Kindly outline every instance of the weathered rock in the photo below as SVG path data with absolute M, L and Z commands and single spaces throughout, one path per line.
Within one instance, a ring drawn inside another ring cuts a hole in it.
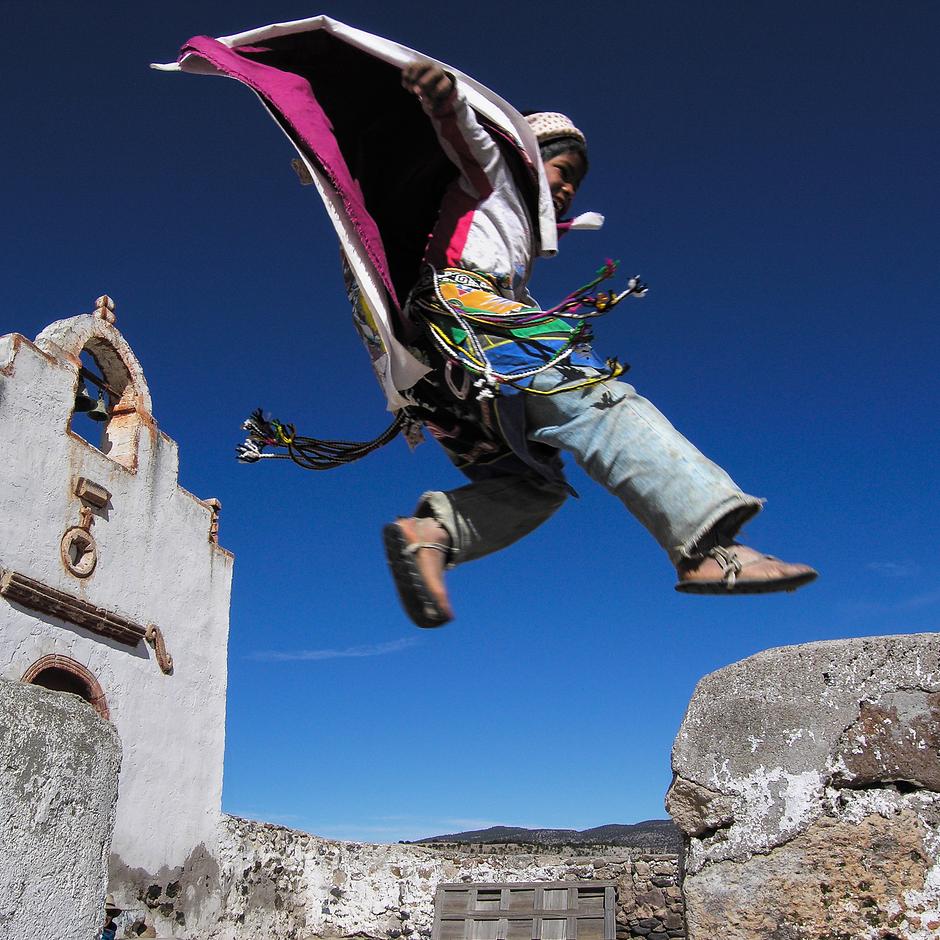
M 705 677 L 696 689 L 673 750 L 674 779 L 666 804 L 687 839 L 684 892 L 690 940 L 863 940 L 893 936 L 905 940 L 936 940 L 940 932 L 940 634 L 924 634 L 825 642 L 767 651 Z
M 840 778 L 848 785 L 858 787 L 887 782 L 907 784 L 940 792 L 940 761 L 937 756 L 940 745 L 940 693 L 904 690 L 884 695 L 878 703 L 861 701 L 859 718 L 843 733 L 837 757 L 845 766 Z
M 755 856 L 743 863 L 723 862 L 708 867 L 686 883 L 687 915 L 690 937 L 821 938 L 828 940 L 858 940 L 864 936 L 881 937 L 875 928 L 898 928 L 906 914 L 918 913 L 899 905 L 909 888 L 923 884 L 932 860 L 925 855 L 926 832 L 922 818 L 908 810 L 886 818 L 875 813 L 854 824 L 829 817 L 820 817 L 798 836 L 764 856 Z
M 59 940 L 87 940 L 101 931 L 107 887 L 107 855 L 111 837 L 121 757 L 120 743 L 113 726 L 98 716 L 89 704 L 70 694 L 53 692 L 34 686 L 0 680 L 0 820 L 2 824 L 0 859 L 0 938 L 50 937 Z
M 689 835 L 700 836 L 706 833 L 713 832 L 730 824 L 733 820 L 732 803 L 731 799 L 715 791 L 683 778 L 676 778 L 670 788 L 668 809 L 680 830 Z

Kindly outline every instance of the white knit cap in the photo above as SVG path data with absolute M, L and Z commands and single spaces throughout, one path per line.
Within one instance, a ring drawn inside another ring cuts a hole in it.
M 539 112 L 526 116 L 526 121 L 532 129 L 540 145 L 552 140 L 565 137 L 572 137 L 586 145 L 585 136 L 571 121 L 566 115 L 556 112 Z

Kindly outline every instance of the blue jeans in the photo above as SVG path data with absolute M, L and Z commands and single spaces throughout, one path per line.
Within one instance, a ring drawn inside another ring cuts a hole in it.
M 660 544 L 675 565 L 693 554 L 696 544 L 719 523 L 723 534 L 731 535 L 762 508 L 763 500 L 745 494 L 723 470 L 707 458 L 673 427 L 659 411 L 625 382 L 609 381 L 582 389 L 549 395 L 525 394 L 527 438 L 571 453 L 586 473 L 619 499 Z M 449 534 L 453 548 L 452 563 L 458 564 L 478 558 L 511 544 L 544 522 L 560 507 L 568 494 L 564 487 L 547 482 L 533 473 L 495 477 L 449 491 L 424 493 L 417 514 L 432 515 Z M 572 369 L 552 369 L 536 377 L 531 387 L 542 391 L 572 382 Z M 593 369 L 581 368 L 581 374 L 596 374 Z

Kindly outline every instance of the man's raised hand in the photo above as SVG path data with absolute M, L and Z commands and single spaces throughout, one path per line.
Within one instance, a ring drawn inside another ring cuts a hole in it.
M 453 79 L 439 67 L 429 62 L 420 62 L 405 67 L 402 71 L 402 85 L 409 91 L 427 102 L 433 110 L 437 110 L 449 99 L 454 87 Z

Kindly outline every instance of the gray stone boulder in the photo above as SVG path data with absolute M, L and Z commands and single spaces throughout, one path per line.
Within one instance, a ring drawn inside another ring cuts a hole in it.
M 665 803 L 686 840 L 684 893 L 689 940 L 938 940 L 940 929 L 940 634 L 916 634 L 823 642 L 766 651 L 705 676 L 697 686 L 673 748 L 674 779 Z
M 60 940 L 90 940 L 101 935 L 107 886 L 107 866 L 122 751 L 115 728 L 75 695 L 48 691 L 35 686 L 0 680 L 0 937 Z

